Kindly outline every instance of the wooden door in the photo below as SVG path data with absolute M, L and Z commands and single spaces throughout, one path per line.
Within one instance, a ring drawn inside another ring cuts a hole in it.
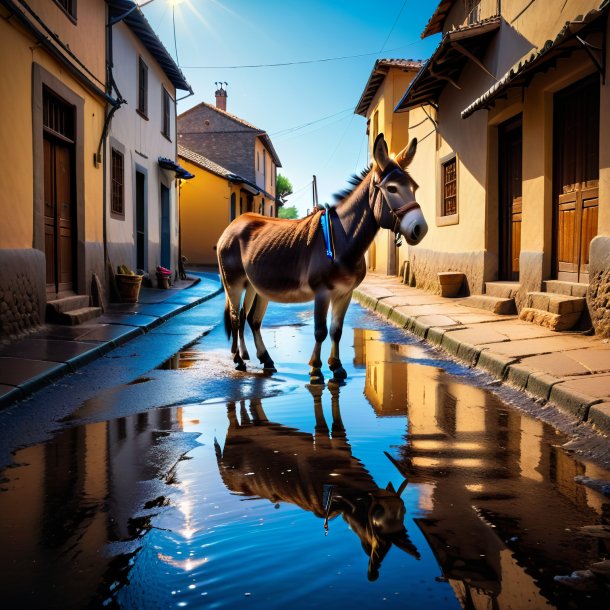
M 52 296 L 73 289 L 74 267 L 74 219 L 72 147 L 65 143 L 44 138 L 44 213 L 46 270 L 47 293 Z
M 499 280 L 519 280 L 519 259 L 521 247 L 522 199 L 522 121 L 520 115 L 500 125 L 499 130 Z
M 554 272 L 557 279 L 585 283 L 589 282 L 589 244 L 597 233 L 599 166 L 599 76 L 595 74 L 557 93 L 554 99 L 555 108 L 554 189 Z
M 160 257 L 161 265 L 162 266 L 168 269 L 171 267 L 171 245 L 170 222 L 170 189 L 164 185 L 161 185 L 161 253 Z
M 144 173 L 136 170 L 136 198 L 135 223 L 136 245 L 136 269 L 147 270 L 146 259 L 146 219 L 145 215 L 146 199 L 146 177 Z
M 44 177 L 44 221 L 47 295 L 52 299 L 59 293 L 73 291 L 75 258 L 74 254 L 76 239 L 74 183 L 74 135 L 74 108 L 45 89 L 43 97 L 43 123 L 44 135 L 43 139 Z

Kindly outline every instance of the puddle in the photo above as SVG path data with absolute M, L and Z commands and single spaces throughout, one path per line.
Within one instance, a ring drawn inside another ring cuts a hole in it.
M 301 388 L 286 396 L 165 408 L 64 430 L 51 441 L 17 451 L 13 466 L 0 473 L 1 579 L 6 607 L 54 606 L 64 608 L 95 606 L 131 608 L 174 607 L 215 608 L 255 607 L 462 608 L 607 608 L 609 592 L 604 582 L 590 579 L 577 590 L 554 579 L 608 558 L 608 542 L 585 528 L 610 521 L 609 472 L 576 458 L 561 448 L 566 438 L 549 426 L 505 404 L 497 396 L 441 369 L 431 353 L 418 345 L 384 343 L 376 331 L 356 330 L 349 382 L 344 387 Z M 197 361 L 198 352 L 192 347 L 175 356 L 176 369 Z

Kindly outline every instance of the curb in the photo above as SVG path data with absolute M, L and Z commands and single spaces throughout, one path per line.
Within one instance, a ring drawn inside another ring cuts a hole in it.
M 534 398 L 551 404 L 561 411 L 583 422 L 587 422 L 603 434 L 610 435 L 610 403 L 602 399 L 587 395 L 567 386 L 568 381 L 540 371 L 536 371 L 520 363 L 520 358 L 511 356 L 504 356 L 465 342 L 453 336 L 447 335 L 448 330 L 459 330 L 466 327 L 458 324 L 446 327 L 432 326 L 418 320 L 418 317 L 412 317 L 383 302 L 383 298 L 374 297 L 357 288 L 353 293 L 354 300 L 364 307 L 382 316 L 389 322 L 406 330 L 419 339 L 424 341 L 430 345 L 441 349 L 470 367 L 481 369 L 504 383 L 529 394 Z
M 92 345 L 92 349 L 71 358 L 63 362 L 58 362 L 57 366 L 26 381 L 0 397 L 0 409 L 26 398 L 42 388 L 79 369 L 139 336 L 143 335 L 156 328 L 177 315 L 195 307 L 222 294 L 224 290 L 221 283 L 220 288 L 186 304 L 177 304 L 176 309 L 151 320 L 152 321 L 144 326 L 135 327 L 116 338 L 98 345 Z

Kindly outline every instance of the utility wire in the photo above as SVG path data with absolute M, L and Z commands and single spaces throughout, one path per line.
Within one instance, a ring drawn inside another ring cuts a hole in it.
M 299 130 L 306 127 L 325 120 L 339 115 L 353 109 L 351 106 L 343 110 L 309 122 L 296 126 L 279 130 L 268 135 L 274 136 L 283 134 Z
M 234 65 L 208 66 L 181 66 L 182 69 L 230 69 L 253 68 L 276 67 L 318 63 L 336 61 L 378 55 L 382 50 L 378 51 L 352 55 L 326 58 L 298 61 L 263 64 Z M 387 50 L 387 52 L 393 52 L 419 43 L 415 41 L 404 45 Z
M 404 1 L 399 12 L 396 17 L 392 26 L 385 40 L 378 53 L 382 52 L 390 37 L 393 32 L 404 9 L 406 5 L 407 1 L 408 0 L 404 0 Z

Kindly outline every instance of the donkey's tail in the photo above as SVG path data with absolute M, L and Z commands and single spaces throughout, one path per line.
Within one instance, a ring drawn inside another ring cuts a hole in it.
M 224 316 L 224 325 L 226 334 L 228 340 L 232 337 L 232 328 L 230 310 L 228 297 L 227 296 L 225 305 Z

